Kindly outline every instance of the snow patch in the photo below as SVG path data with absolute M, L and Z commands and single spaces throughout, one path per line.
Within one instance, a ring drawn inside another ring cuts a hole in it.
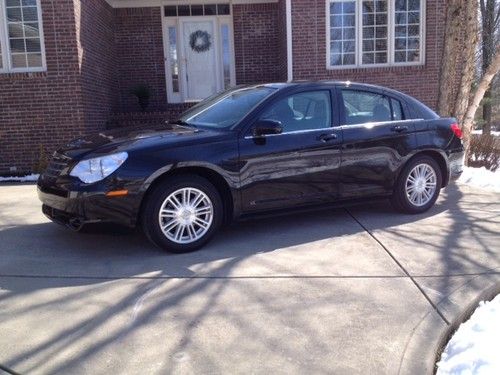
M 479 375 L 500 374 L 500 357 L 499 353 L 500 343 L 500 294 L 489 302 L 481 302 L 469 320 L 460 326 L 447 345 L 442 355 L 441 359 L 437 364 L 438 368 L 437 375 L 460 374 L 475 374 Z
M 459 183 L 473 186 L 493 191 L 500 192 L 500 168 L 495 172 L 490 171 L 484 167 L 480 168 L 473 168 L 464 166 L 463 172 L 458 181 Z
M 17 177 L 15 176 L 4 177 L 0 177 L 0 182 L 33 182 L 38 180 L 39 176 L 39 174 L 29 174 L 31 175 Z
M 494 137 L 499 137 L 500 135 L 500 131 L 491 131 L 491 135 L 496 136 Z M 483 133 L 483 131 L 481 130 L 474 130 L 473 129 L 472 134 L 477 134 L 482 135 Z

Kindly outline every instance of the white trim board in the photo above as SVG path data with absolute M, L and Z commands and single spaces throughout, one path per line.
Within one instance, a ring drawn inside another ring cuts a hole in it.
M 147 0 L 106 0 L 108 4 L 114 8 L 127 8 L 150 7 L 155 7 L 169 5 L 201 4 L 208 3 L 221 3 L 244 4 L 251 4 L 272 3 L 276 3 L 280 0 L 212 0 Z
M 291 0 L 286 0 L 286 27 L 287 49 L 287 81 L 289 82 L 293 81 L 293 40 L 292 17 L 292 8 Z

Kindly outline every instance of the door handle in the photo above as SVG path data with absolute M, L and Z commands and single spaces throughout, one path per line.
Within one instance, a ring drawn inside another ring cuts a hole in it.
M 319 140 L 323 142 L 328 142 L 334 140 L 336 140 L 338 138 L 337 134 L 333 133 L 329 134 L 322 134 L 318 137 L 318 141 Z
M 391 128 L 391 131 L 400 133 L 401 132 L 407 131 L 408 130 L 408 126 L 402 125 L 396 125 Z

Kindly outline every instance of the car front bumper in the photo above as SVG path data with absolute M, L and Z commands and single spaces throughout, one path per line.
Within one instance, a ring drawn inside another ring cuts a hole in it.
M 68 189 L 68 185 L 56 185 L 44 182 L 43 175 L 37 186 L 38 196 L 42 204 L 42 211 L 50 220 L 69 227 L 73 229 L 78 229 L 85 224 L 101 222 L 111 222 L 131 227 L 136 225 L 138 209 L 140 204 L 140 200 L 136 194 L 131 193 L 124 196 L 110 197 L 105 194 L 111 190 L 104 187 L 93 186 L 91 191 L 86 191 L 78 186 L 73 186 L 74 189 Z

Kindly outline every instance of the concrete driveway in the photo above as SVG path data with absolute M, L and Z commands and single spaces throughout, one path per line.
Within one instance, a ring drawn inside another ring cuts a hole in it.
M 500 286 L 500 195 L 455 185 L 446 189 L 435 207 L 425 215 L 408 216 L 395 213 L 386 202 L 243 223 L 225 229 L 202 251 L 184 255 L 169 255 L 151 246 L 140 234 L 106 229 L 90 234 L 73 233 L 48 221 L 41 213 L 33 185 L 1 185 L 0 190 L 0 363 L 22 373 L 45 374 L 102 374 L 337 373 L 423 374 L 433 372 L 435 353 L 450 324 L 484 292 Z

